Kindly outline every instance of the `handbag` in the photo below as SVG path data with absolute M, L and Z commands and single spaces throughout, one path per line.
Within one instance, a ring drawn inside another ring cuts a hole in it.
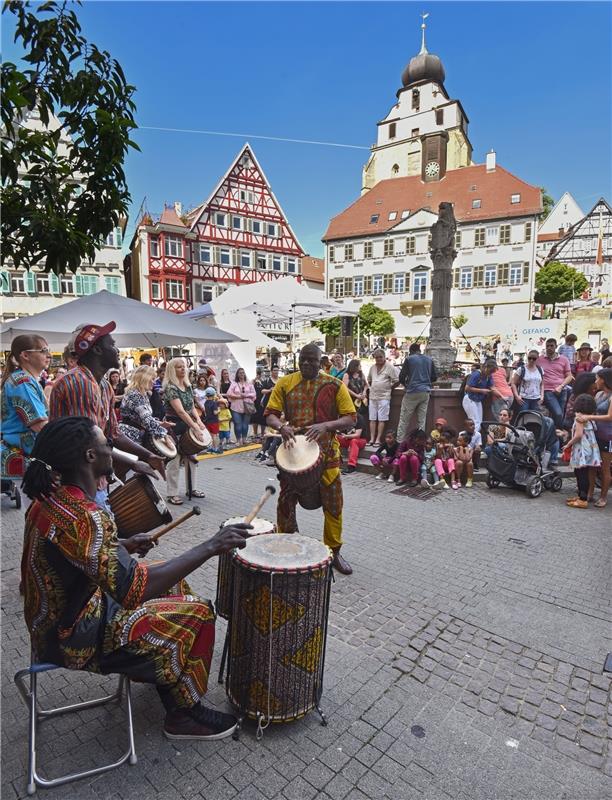
M 247 414 L 252 415 L 256 413 L 256 407 L 254 402 L 248 399 L 244 399 L 243 401 L 244 413 Z

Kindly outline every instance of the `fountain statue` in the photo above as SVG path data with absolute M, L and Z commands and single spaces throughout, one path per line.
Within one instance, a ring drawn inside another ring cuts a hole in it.
M 452 285 L 452 264 L 457 254 L 454 245 L 456 226 L 452 205 L 448 202 L 441 202 L 439 206 L 438 220 L 431 226 L 431 240 L 430 251 L 433 264 L 432 287 L 432 311 L 428 344 L 426 350 L 427 354 L 432 357 L 439 372 L 449 369 L 456 359 L 457 351 L 452 347 L 450 338 L 451 328 L 450 305 L 450 296 Z

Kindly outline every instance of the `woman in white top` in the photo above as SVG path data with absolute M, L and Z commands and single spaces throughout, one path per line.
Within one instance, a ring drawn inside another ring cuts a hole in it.
M 520 366 L 514 373 L 511 383 L 512 390 L 518 411 L 527 410 L 537 410 L 543 404 L 544 394 L 543 373 L 541 368 L 535 364 L 540 354 L 537 350 L 529 350 L 527 357 L 527 365 Z

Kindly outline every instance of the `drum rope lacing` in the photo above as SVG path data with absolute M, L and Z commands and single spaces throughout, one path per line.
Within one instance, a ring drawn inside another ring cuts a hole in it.
M 273 584 L 274 572 L 270 572 L 269 614 L 269 624 L 268 628 L 269 634 L 268 674 L 267 689 L 267 717 L 262 714 L 258 714 L 258 721 L 256 735 L 256 740 L 260 742 L 263 737 L 265 729 L 270 725 L 271 721 L 270 705 L 271 701 L 270 696 L 271 692 L 270 688 L 272 672 L 273 650 L 272 638 L 273 624 Z M 265 725 L 263 721 L 265 718 Z

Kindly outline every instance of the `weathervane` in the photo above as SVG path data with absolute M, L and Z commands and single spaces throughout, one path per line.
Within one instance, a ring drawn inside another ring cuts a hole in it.
M 420 14 L 422 21 L 421 27 L 422 33 L 422 42 L 421 49 L 419 54 L 427 54 L 427 50 L 425 42 L 425 35 L 426 25 L 425 20 L 429 17 L 429 13 L 424 12 Z

